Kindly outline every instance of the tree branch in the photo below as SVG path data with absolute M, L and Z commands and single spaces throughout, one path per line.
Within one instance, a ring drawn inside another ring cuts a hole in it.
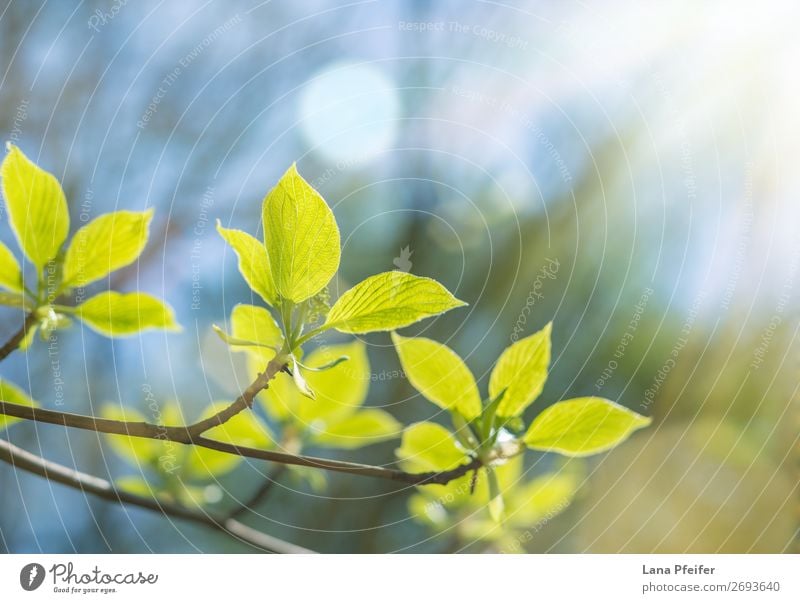
M 232 404 L 213 416 L 185 427 L 190 437 L 196 437 L 211 429 L 224 423 L 243 410 L 251 407 L 256 395 L 261 391 L 268 388 L 269 382 L 287 366 L 283 355 L 278 355 L 269 362 L 264 372 L 259 374 L 255 380 Z
M 446 484 L 482 466 L 482 462 L 477 458 L 454 469 L 442 472 L 410 473 L 384 467 L 293 454 L 272 450 L 257 449 L 213 440 L 203 436 L 194 436 L 187 426 L 165 426 L 142 422 L 121 421 L 31 407 L 0 400 L 0 414 L 33 421 L 103 433 L 163 440 L 193 445 L 240 456 L 290 465 L 302 466 L 357 475 L 387 479 L 414 485 L 431 484 Z
M 249 527 L 231 518 L 219 518 L 199 510 L 190 509 L 179 505 L 141 496 L 116 488 L 108 481 L 98 477 L 76 471 L 68 467 L 44 459 L 22 449 L 0 438 L 0 459 L 15 467 L 118 504 L 129 504 L 154 511 L 160 512 L 172 517 L 189 520 L 218 530 L 260 549 L 270 552 L 281 553 L 313 553 L 313 551 L 291 544 Z
M 0 361 L 4 359 L 14 351 L 25 338 L 29 329 L 37 322 L 38 318 L 34 312 L 30 312 L 26 316 L 22 326 L 14 335 L 12 335 L 0 349 Z

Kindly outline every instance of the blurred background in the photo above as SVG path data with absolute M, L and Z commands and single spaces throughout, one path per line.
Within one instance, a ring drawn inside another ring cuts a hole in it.
M 468 360 L 485 393 L 492 362 L 508 344 L 554 321 L 551 378 L 527 418 L 559 399 L 580 395 L 604 395 L 655 419 L 616 451 L 589 461 L 575 502 L 523 543 L 530 552 L 781 552 L 794 550 L 798 527 L 800 345 L 798 341 L 800 147 L 798 7 L 795 2 L 443 2 L 49 1 L 0 0 L 0 133 L 64 182 L 74 229 L 108 210 L 156 208 L 150 242 L 139 263 L 114 275 L 111 285 L 120 290 L 141 289 L 168 299 L 185 331 L 111 341 L 79 326 L 59 334 L 55 354 L 42 341 L 4 361 L 0 373 L 47 407 L 91 414 L 109 400 L 146 412 L 145 390 L 164 401 L 177 400 L 190 417 L 213 400 L 233 399 L 245 384 L 240 357 L 230 354 L 210 331 L 237 303 L 254 301 L 214 223 L 260 233 L 260 201 L 292 161 L 333 207 L 342 232 L 343 258 L 332 296 L 368 275 L 397 268 L 438 279 L 470 306 L 408 329 L 446 342 Z M 247 552 L 253 549 L 224 535 L 146 511 L 115 505 L 0 465 L 0 549 L 9 552 Z M 492 550 L 486 543 L 460 541 L 416 522 L 407 504 L 411 490 L 386 482 L 330 474 L 324 490 L 285 478 L 244 522 L 291 542 L 325 552 L 431 552 Z M 6 435 L 19 446 L 81 470 L 112 479 L 131 471 L 98 436 L 45 425 L 17 424 Z M 405 423 L 440 417 L 397 373 L 400 365 L 385 333 L 366 337 L 373 376 L 367 405 L 383 408 Z M 270 467 L 249 461 L 216 483 L 220 506 L 248 497 Z M 375 464 L 393 464 L 397 440 L 351 452 L 308 451 Z M 0 328 L 3 339 L 18 328 L 18 313 L 2 310 Z M 0 239 L 17 251 L 6 217 L 0 214 Z M 546 458 L 526 456 L 531 476 Z

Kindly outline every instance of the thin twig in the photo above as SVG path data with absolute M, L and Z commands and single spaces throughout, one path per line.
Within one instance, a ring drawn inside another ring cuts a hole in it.
M 28 420 L 102 433 L 132 436 L 194 445 L 235 455 L 289 465 L 302 466 L 357 475 L 382 478 L 414 485 L 431 484 L 446 484 L 481 466 L 482 462 L 477 458 L 454 469 L 442 472 L 410 473 L 384 467 L 287 453 L 274 450 L 259 449 L 218 441 L 202 436 L 192 436 L 187 426 L 167 426 L 141 422 L 121 421 L 31 407 L 0 400 L 0 414 Z
M 116 488 L 107 480 L 77 471 L 70 468 L 42 458 L 20 448 L 0 438 L 0 459 L 14 466 L 45 478 L 119 504 L 129 504 L 159 512 L 172 517 L 189 520 L 221 531 L 257 548 L 270 552 L 281 553 L 314 553 L 312 551 L 284 541 L 249 527 L 231 518 L 219 518 L 199 510 L 190 509 L 176 504 L 141 496 Z
M 17 349 L 17 348 L 27 335 L 29 329 L 37 322 L 38 318 L 34 312 L 30 312 L 26 316 L 22 326 L 14 335 L 12 335 L 0 349 L 0 361 L 4 359 Z
M 216 414 L 186 427 L 191 437 L 200 436 L 207 431 L 226 422 L 241 411 L 251 407 L 256 395 L 268 387 L 270 381 L 287 366 L 282 355 L 270 360 L 264 372 L 259 374 L 253 383 L 230 405 Z

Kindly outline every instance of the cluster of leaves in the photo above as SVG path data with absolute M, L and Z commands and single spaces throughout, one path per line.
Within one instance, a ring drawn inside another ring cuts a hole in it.
M 559 402 L 545 409 L 526 427 L 522 414 L 544 389 L 550 360 L 550 326 L 506 348 L 493 368 L 486 398 L 482 398 L 472 372 L 453 350 L 431 339 L 402 337 L 396 330 L 466 304 L 434 280 L 395 270 L 371 276 L 347 290 L 330 306 L 328 285 L 340 266 L 340 235 L 333 213 L 322 197 L 300 176 L 293 164 L 262 202 L 263 241 L 245 232 L 217 225 L 217 230 L 236 253 L 240 273 L 265 305 L 239 304 L 232 311 L 227 331 L 215 326 L 217 334 L 234 349 L 245 353 L 254 380 L 271 362 L 283 368 L 257 397 L 268 421 L 247 411 L 208 431 L 207 438 L 263 449 L 278 447 L 296 453 L 306 446 L 352 449 L 403 435 L 397 454 L 403 469 L 410 472 L 443 472 L 477 460 L 480 468 L 445 485 L 424 485 L 410 501 L 411 511 L 422 521 L 441 528 L 456 525 L 464 538 L 505 540 L 519 530 L 567 507 L 577 489 L 579 473 L 572 469 L 550 472 L 523 484 L 523 452 L 528 449 L 577 457 L 591 455 L 613 448 L 650 420 L 610 401 L 592 396 Z M 107 336 L 127 335 L 148 328 L 177 329 L 171 309 L 162 301 L 140 292 L 124 294 L 108 291 L 72 305 L 66 302 L 88 285 L 135 261 L 146 244 L 152 212 L 117 212 L 101 216 L 78 230 L 66 250 L 62 249 L 70 226 L 65 197 L 57 180 L 29 160 L 11 144 L 0 174 L 11 225 L 21 249 L 36 269 L 36 279 L 28 279 L 12 253 L 0 243 L 0 302 L 32 313 L 43 336 L 68 325 L 72 316 Z M 191 505 L 213 502 L 217 492 L 210 483 L 242 462 L 242 457 L 162 440 L 108 435 L 109 445 L 139 471 L 117 482 L 126 489 Z M 307 355 L 303 347 L 329 329 L 352 335 L 389 330 L 408 381 L 426 398 L 450 414 L 453 430 L 428 421 L 403 427 L 384 410 L 363 407 L 371 376 L 365 345 L 360 341 L 318 346 Z M 159 410 L 151 422 L 177 426 L 187 424 L 175 402 Z M 15 386 L 0 381 L 0 396 L 11 403 L 36 404 Z M 141 413 L 108 404 L 103 411 L 104 417 L 143 422 Z M 203 417 L 211 416 L 231 403 L 218 401 L 205 410 Z M 293 467 L 294 471 L 313 480 L 310 471 Z M 1 418 L 0 430 L 12 421 Z
M 306 447 L 352 449 L 398 437 L 403 427 L 384 410 L 363 408 L 370 380 L 370 368 L 364 343 L 358 341 L 317 347 L 306 356 L 303 346 L 330 328 L 350 335 L 392 330 L 464 305 L 437 281 L 396 271 L 371 276 L 341 295 L 331 308 L 327 286 L 340 266 L 340 235 L 333 213 L 319 194 L 291 167 L 262 201 L 263 242 L 243 231 L 217 225 L 217 231 L 236 253 L 240 273 L 253 291 L 265 302 L 265 306 L 238 304 L 232 309 L 227 331 L 215 325 L 216 333 L 235 350 L 246 353 L 250 375 L 254 380 L 272 360 L 287 367 L 276 375 L 258 399 L 271 423 L 277 426 L 278 436 L 274 436 L 269 424 L 256 413 L 244 413 L 205 434 L 212 439 L 224 434 L 226 440 L 241 445 L 252 445 L 239 437 L 243 434 L 264 434 L 260 447 L 277 445 L 296 454 Z M 164 463 L 164 448 L 183 450 L 180 445 L 110 435 L 115 447 L 128 461 L 146 469 L 144 478 L 124 477 L 117 485 L 141 492 L 156 492 L 186 502 L 198 500 L 199 493 L 191 485 L 220 475 L 238 465 L 236 457 L 222 465 L 215 460 L 219 453 L 195 450 L 181 452 L 181 472 L 173 470 L 174 458 Z M 291 471 L 319 488 L 325 485 L 323 475 L 313 470 L 292 466 Z
M 161 300 L 142 292 L 122 293 L 107 290 L 83 300 L 83 288 L 134 262 L 142 252 L 147 242 L 152 210 L 142 212 L 118 211 L 100 216 L 78 229 L 65 249 L 64 244 L 69 233 L 70 221 L 66 198 L 60 184 L 56 178 L 30 161 L 19 148 L 9 143 L 0 170 L 3 196 L 11 227 L 21 250 L 34 269 L 34 274 L 26 273 L 8 246 L 0 244 L 0 304 L 21 308 L 27 313 L 33 313 L 36 319 L 21 347 L 27 347 L 38 327 L 44 340 L 55 330 L 68 327 L 75 317 L 97 332 L 110 337 L 130 335 L 146 329 L 178 330 L 172 309 Z
M 426 398 L 449 413 L 453 424 L 452 432 L 437 424 L 424 422 L 408 426 L 397 454 L 406 471 L 447 471 L 479 458 L 481 469 L 445 486 L 431 485 L 422 486 L 423 494 L 411 500 L 411 509 L 423 521 L 445 524 L 446 510 L 485 508 L 493 521 L 513 530 L 535 518 L 546 516 L 566 507 L 577 486 L 574 471 L 565 476 L 545 475 L 522 487 L 517 485 L 521 470 L 520 460 L 509 462 L 527 449 L 557 453 L 570 457 L 583 457 L 606 451 L 624 441 L 632 432 L 649 424 L 650 420 L 607 399 L 589 397 L 561 401 L 546 408 L 526 427 L 521 415 L 541 393 L 547 378 L 551 352 L 551 327 L 549 323 L 544 329 L 509 346 L 499 357 L 490 376 L 488 397 L 482 400 L 473 374 L 461 358 L 447 346 L 426 338 L 406 338 L 393 333 L 393 341 L 405 373 L 411 384 Z M 506 538 L 508 532 L 494 527 L 488 531 L 473 511 L 468 522 L 458 522 L 469 538 Z
M 437 281 L 398 271 L 385 272 L 369 277 L 341 295 L 332 307 L 328 307 L 328 285 L 338 269 L 340 260 L 340 235 L 333 213 L 320 194 L 303 179 L 293 164 L 264 199 L 262 207 L 263 242 L 243 231 L 223 228 L 218 222 L 217 229 L 238 256 L 240 272 L 252 290 L 260 296 L 274 314 L 249 312 L 253 319 L 250 339 L 244 331 L 227 335 L 219 328 L 222 338 L 233 346 L 271 350 L 264 358 L 277 356 L 288 364 L 298 390 L 311 399 L 316 396 L 304 377 L 307 373 L 331 367 L 341 359 L 334 359 L 329 366 L 311 367 L 302 363 L 303 344 L 331 328 L 350 335 L 397 329 L 466 304 L 458 300 Z M 271 316 L 277 327 L 263 332 L 258 327 L 264 327 Z

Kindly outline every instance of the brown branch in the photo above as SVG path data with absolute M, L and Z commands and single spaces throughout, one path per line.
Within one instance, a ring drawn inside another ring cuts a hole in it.
M 302 466 L 357 475 L 387 479 L 414 485 L 431 484 L 446 484 L 481 466 L 482 462 L 476 458 L 452 470 L 440 472 L 409 473 L 384 467 L 292 454 L 284 452 L 247 447 L 213 440 L 203 436 L 193 436 L 187 426 L 166 426 L 142 422 L 121 421 L 31 407 L 0 400 L 0 414 L 33 421 L 103 433 L 164 440 L 193 445 L 240 456 L 290 465 Z
M 30 312 L 26 316 L 22 326 L 14 335 L 12 335 L 0 349 L 0 360 L 2 360 L 9 356 L 12 352 L 16 350 L 19 345 L 25 338 L 29 329 L 39 320 L 35 312 Z
M 268 387 L 270 381 L 287 366 L 283 355 L 279 354 L 269 362 L 264 372 L 259 374 L 253 383 L 230 405 L 218 413 L 206 419 L 197 422 L 186 427 L 190 437 L 196 437 L 215 427 L 223 424 L 241 411 L 251 407 L 256 395 Z
M 199 510 L 190 509 L 176 504 L 141 496 L 116 488 L 107 480 L 77 471 L 70 468 L 39 457 L 0 438 L 0 459 L 15 467 L 118 504 L 129 504 L 154 511 L 160 512 L 168 516 L 188 520 L 216 529 L 262 550 L 278 553 L 312 553 L 312 551 L 284 541 L 249 527 L 231 518 L 219 518 Z

